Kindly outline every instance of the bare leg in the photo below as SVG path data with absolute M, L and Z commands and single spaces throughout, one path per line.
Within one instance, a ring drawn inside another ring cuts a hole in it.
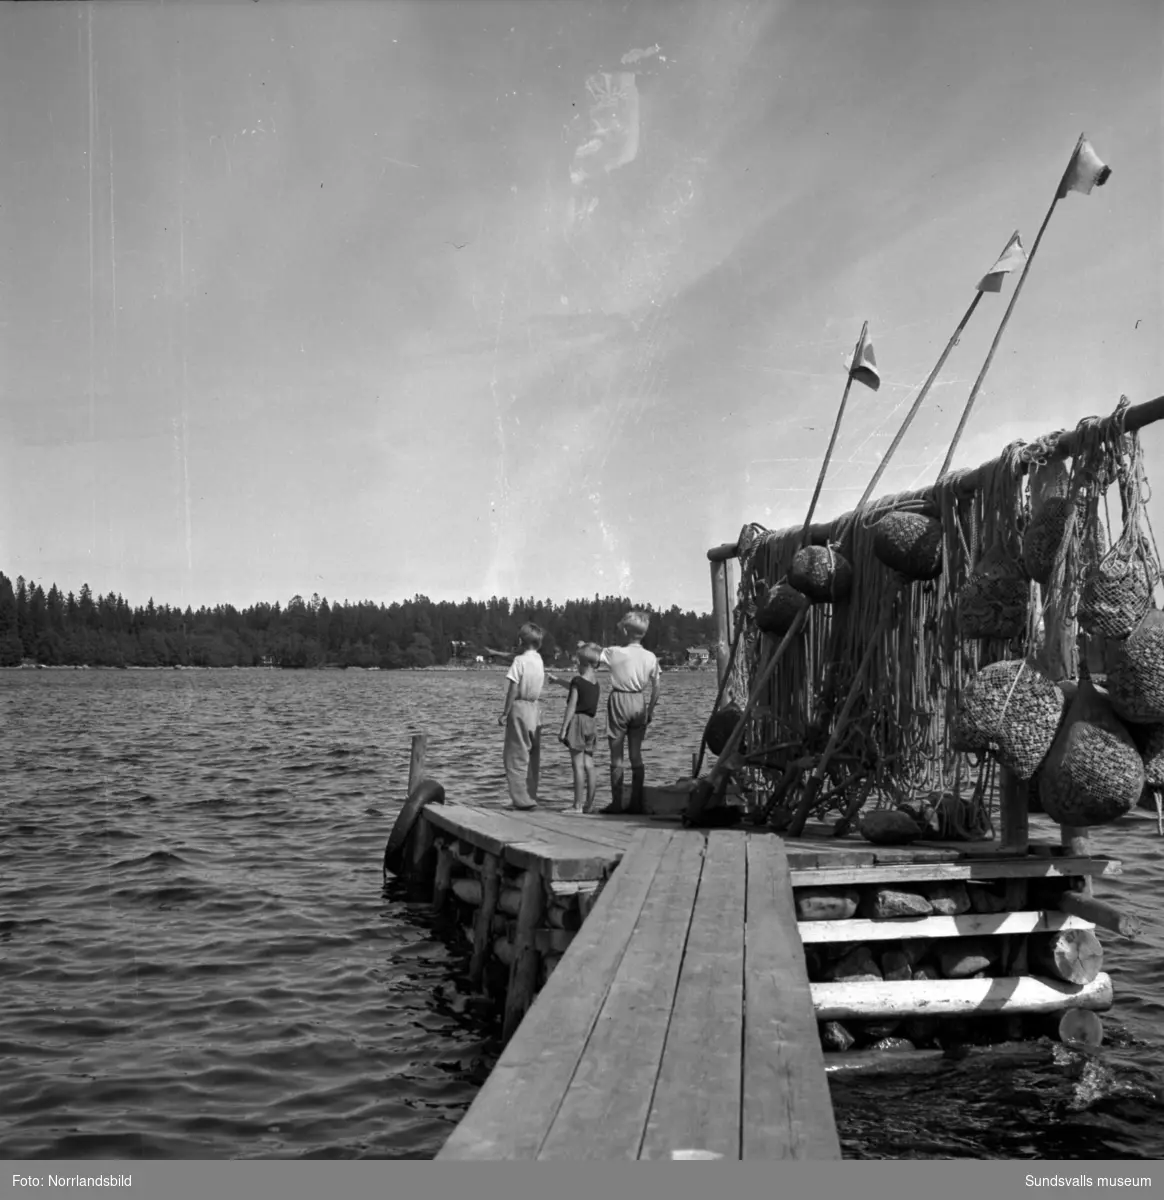
M 586 784 L 584 758 L 583 752 L 571 750 L 570 753 L 574 786 L 574 798 L 573 811 L 582 811 L 585 805 L 586 793 Z
M 586 799 L 583 811 L 590 812 L 593 808 L 595 802 L 597 787 L 597 776 L 595 760 L 592 752 L 585 752 L 584 757 L 584 763 L 586 794 Z
M 624 775 L 623 760 L 623 752 L 625 737 L 621 735 L 615 738 L 609 738 L 610 758 L 610 778 L 612 802 L 609 812 L 623 812 L 623 779 Z
M 630 802 L 626 810 L 631 813 L 641 814 L 644 810 L 645 769 L 642 758 L 642 746 L 646 731 L 646 724 L 629 727 L 627 731 L 628 750 L 631 763 L 632 783 Z

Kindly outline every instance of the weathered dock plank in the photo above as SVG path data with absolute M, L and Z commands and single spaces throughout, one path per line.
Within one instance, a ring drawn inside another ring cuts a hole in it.
M 995 860 L 974 858 L 953 862 L 800 868 L 794 866 L 791 872 L 793 886 L 838 885 L 869 883 L 897 884 L 915 882 L 1000 878 L 1059 878 L 1084 875 L 1119 875 L 1123 869 L 1118 861 L 1101 857 L 1033 857 L 1027 858 L 999 858 Z
M 623 853 L 620 849 L 576 838 L 567 833 L 544 830 L 519 817 L 464 805 L 428 805 L 421 819 L 446 832 L 464 839 L 513 866 L 536 871 L 548 880 L 576 881 L 601 879 L 612 869 Z
M 800 939 L 805 944 L 838 943 L 857 943 L 882 940 L 896 941 L 905 938 L 940 938 L 1039 933 L 1059 930 L 1094 929 L 1094 922 L 1061 912 L 1049 911 L 1012 911 L 995 913 L 901 917 L 882 919 L 854 919 L 803 921 L 799 923 Z
M 438 1156 L 445 1159 L 592 1159 L 669 1158 L 675 1149 L 699 1149 L 730 1158 L 840 1158 L 802 947 L 797 934 L 789 871 L 781 840 L 734 831 L 640 829 L 585 922 L 503 1052 L 493 1073 Z
M 749 838 L 747 849 L 747 904 L 745 934 L 745 1036 L 743 1066 L 742 1158 L 747 1159 L 787 1159 L 836 1160 L 841 1156 L 803 948 L 793 903 L 788 862 L 783 848 Z
M 535 1159 L 551 1127 L 626 950 L 628 942 L 672 837 L 669 831 L 665 836 L 641 834 L 626 852 L 621 869 L 614 873 L 571 945 L 505 1049 L 468 1112 L 436 1157 L 440 1159 Z
M 680 835 L 671 839 L 628 943 L 627 949 L 539 1158 L 615 1160 L 637 1159 L 654 1092 L 702 866 L 703 838 Z
M 710 833 L 665 1045 L 640 1157 L 646 1159 L 667 1159 L 673 1149 L 694 1147 L 735 1159 L 740 1158 L 743 1024 L 744 928 L 746 888 L 746 834 L 715 831 Z

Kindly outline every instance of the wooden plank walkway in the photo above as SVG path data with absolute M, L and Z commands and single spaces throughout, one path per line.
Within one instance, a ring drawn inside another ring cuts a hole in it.
M 838 1159 L 840 1152 L 801 944 L 797 931 L 787 856 L 780 838 L 736 832 L 631 827 L 625 850 L 605 848 L 622 859 L 573 941 L 509 1043 L 473 1104 L 438 1156 L 443 1159 L 667 1159 L 675 1149 L 700 1149 L 731 1159 Z M 535 823 L 547 847 L 563 845 L 550 813 Z M 588 827 L 590 821 L 566 818 L 561 823 Z M 580 827 L 576 841 L 596 847 Z M 442 812 L 433 806 L 427 812 L 439 825 Z M 602 822 L 603 832 L 628 822 Z

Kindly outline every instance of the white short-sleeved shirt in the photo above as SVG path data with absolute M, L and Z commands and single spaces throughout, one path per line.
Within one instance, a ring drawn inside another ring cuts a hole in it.
M 516 684 L 514 700 L 538 701 L 545 679 L 543 660 L 538 652 L 532 648 L 515 657 L 507 674 L 507 680 Z
M 647 691 L 658 671 L 658 661 L 655 655 L 636 642 L 626 646 L 605 648 L 602 652 L 601 661 L 610 667 L 612 687 L 617 691 L 640 692 Z

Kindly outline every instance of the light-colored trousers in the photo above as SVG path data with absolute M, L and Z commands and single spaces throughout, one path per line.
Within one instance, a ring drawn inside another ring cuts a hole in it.
M 514 700 L 505 731 L 503 759 L 511 802 L 519 807 L 536 801 L 538 785 L 538 774 L 537 765 L 530 757 L 540 720 L 539 701 L 525 700 Z

